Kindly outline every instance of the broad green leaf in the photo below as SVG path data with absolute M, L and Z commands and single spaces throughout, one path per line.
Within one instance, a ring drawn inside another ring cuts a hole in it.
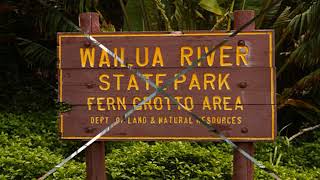
M 223 15 L 223 13 L 224 15 L 223 10 L 219 5 L 217 1 L 218 0 L 201 0 L 199 4 L 202 8 L 208 11 L 218 15 Z
M 125 21 L 125 23 L 123 27 L 124 29 L 122 30 L 127 31 L 143 31 L 143 15 L 141 11 L 140 2 L 141 1 L 135 0 L 129 0 L 126 5 L 125 10 L 126 15 L 127 13 L 128 21 L 130 22 Z M 131 28 L 128 28 L 129 27 Z

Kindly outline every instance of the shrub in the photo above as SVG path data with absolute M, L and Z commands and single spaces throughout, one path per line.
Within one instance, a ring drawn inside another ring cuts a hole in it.
M 108 175 L 110 179 L 231 179 L 232 169 L 232 150 L 227 144 L 223 143 L 166 142 L 107 142 L 107 150 L 106 163 Z M 8 113 L 0 113 L 0 179 L 34 179 L 42 175 L 59 163 L 72 152 L 80 146 L 80 142 L 68 142 L 59 140 L 57 132 L 57 123 L 55 111 L 49 111 L 42 113 L 16 114 Z M 319 134 L 316 133 L 312 141 L 308 141 L 300 142 L 296 140 L 292 144 L 288 144 L 283 138 L 279 138 L 275 143 L 257 143 L 255 157 L 274 170 L 283 179 L 320 179 L 320 143 Z M 84 179 L 85 175 L 85 165 L 81 159 L 84 153 L 69 162 L 47 179 Z M 256 167 L 255 174 L 255 179 L 271 179 L 271 177 L 261 170 Z M 274 152 L 276 146 L 277 148 L 277 153 Z M 281 158 L 277 160 L 281 153 Z
M 315 139 L 316 142 L 288 142 L 285 137 L 279 137 L 275 143 L 257 143 L 256 146 L 257 153 L 256 154 L 256 158 L 261 161 L 262 161 L 272 169 L 283 179 L 320 179 L 320 145 L 319 140 Z M 257 179 L 270 179 L 270 177 L 264 173 L 258 168 L 256 174 Z M 279 162 L 278 164 L 274 162 L 279 158 Z M 276 147 L 276 152 L 274 151 Z
M 18 141 L 24 141 L 25 137 L 29 142 L 28 146 L 31 148 L 40 146 L 45 147 L 52 151 L 62 154 L 66 155 L 70 154 L 82 143 L 78 141 L 63 141 L 59 140 L 57 121 L 57 116 L 56 111 L 47 111 L 49 112 L 35 113 L 20 114 L 6 113 L 0 113 L 0 131 L 7 134 Z M 78 160 L 83 157 L 77 157 Z
M 318 168 L 305 168 L 301 167 L 297 168 L 293 168 L 285 166 L 273 166 L 268 162 L 264 162 L 264 164 L 268 166 L 271 170 L 272 168 L 280 178 L 286 180 L 309 180 L 320 179 L 320 169 Z M 255 179 L 267 180 L 272 179 L 271 176 L 270 176 L 260 169 L 256 168 L 255 171 Z
M 9 137 L 8 134 L 2 133 L 0 136 L 1 143 L 0 152 L 0 177 L 3 179 L 34 179 L 41 176 L 52 168 L 57 164 L 62 161 L 61 155 L 57 155 L 50 151 L 45 147 L 40 147 L 40 146 L 31 148 L 27 145 L 32 143 L 31 139 L 26 138 L 22 139 Z M 53 175 L 48 179 L 65 179 L 69 178 L 76 179 L 84 179 L 85 171 L 85 167 L 84 163 L 74 162 L 76 161 L 70 161 L 65 167 L 58 169 L 60 170 Z
M 146 143 L 140 142 L 131 146 L 113 150 L 106 158 L 106 162 L 109 172 L 109 176 L 115 179 L 189 179 L 193 178 L 202 179 L 231 179 L 231 162 L 232 158 L 230 154 L 223 152 L 214 146 L 208 148 L 204 148 L 200 146 L 192 145 L 187 142 L 158 142 L 153 145 Z

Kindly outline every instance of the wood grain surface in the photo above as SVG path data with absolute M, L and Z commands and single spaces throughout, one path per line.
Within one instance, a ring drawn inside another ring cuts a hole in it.
M 219 138 L 181 109 L 175 106 L 172 100 L 160 93 L 132 114 L 127 120 L 123 121 L 124 113 L 155 91 L 153 87 L 114 60 L 110 55 L 106 54 L 99 48 L 89 42 L 83 35 L 76 33 L 58 33 L 58 46 L 59 59 L 58 66 L 59 88 L 59 100 L 71 105 L 71 110 L 60 114 L 60 123 L 61 139 L 90 139 L 111 123 L 117 120 L 122 122 L 109 133 L 103 136 L 100 140 L 202 140 L 219 141 Z M 235 141 L 269 141 L 274 140 L 276 134 L 275 65 L 274 67 L 273 31 L 253 31 L 239 34 L 204 60 L 202 64 L 169 84 L 165 91 L 194 113 Z M 192 32 L 180 34 L 175 34 L 155 32 L 151 33 L 106 33 L 93 35 L 96 39 L 145 76 L 160 87 L 168 80 L 187 67 L 190 62 L 201 57 L 230 34 L 225 32 Z

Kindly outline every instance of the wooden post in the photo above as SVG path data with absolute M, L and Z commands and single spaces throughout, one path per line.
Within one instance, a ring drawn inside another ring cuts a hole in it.
M 86 157 L 86 174 L 87 172 L 86 179 L 89 180 L 106 180 L 105 160 L 105 147 L 104 142 L 98 141 L 100 142 L 95 142 L 88 147 L 87 147 L 85 155 Z
M 106 180 L 105 161 L 105 147 L 104 142 L 98 141 L 100 142 L 95 142 L 88 147 L 87 146 L 85 154 L 86 158 L 86 170 L 87 174 L 86 179 L 89 180 Z M 79 25 L 83 32 L 88 33 L 96 33 L 100 32 L 99 15 L 96 13 L 89 12 L 87 13 L 81 13 L 79 17 Z M 91 45 L 90 44 L 90 43 L 85 44 L 85 46 Z
M 234 149 L 233 158 L 233 175 L 232 179 L 235 180 L 253 180 L 254 174 L 254 168 L 253 163 L 244 157 L 239 151 L 235 150 Z M 239 28 L 247 22 L 251 20 L 255 16 L 255 12 L 252 10 L 239 10 L 234 12 L 234 29 L 238 29 Z M 252 156 L 254 155 L 254 144 L 251 142 L 239 142 L 235 144 Z M 243 30 L 246 31 L 250 31 L 255 30 L 255 25 L 256 24 L 252 23 Z M 246 133 L 248 130 L 245 126 L 242 133 Z

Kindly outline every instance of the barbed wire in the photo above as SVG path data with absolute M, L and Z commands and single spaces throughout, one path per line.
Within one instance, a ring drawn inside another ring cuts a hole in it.
M 233 148 L 238 151 L 246 158 L 263 170 L 272 177 L 276 179 L 280 179 L 273 170 L 268 168 L 245 151 L 230 140 L 221 132 L 212 125 L 211 125 L 196 114 L 189 110 L 185 107 L 172 96 L 163 90 L 167 87 L 173 82 L 197 66 L 197 64 L 205 60 L 207 56 L 208 56 L 217 49 L 229 41 L 248 26 L 252 23 L 258 18 L 267 12 L 275 5 L 279 2 L 275 1 L 264 9 L 257 15 L 239 28 L 233 32 L 226 38 L 215 46 L 205 54 L 199 58 L 193 61 L 191 65 L 179 72 L 178 74 L 166 81 L 165 81 L 163 85 L 159 87 L 152 81 L 148 79 L 138 70 L 132 67 L 97 40 L 87 32 L 83 32 L 85 37 L 89 40 L 94 44 L 99 47 L 113 57 L 120 63 L 133 73 L 137 75 L 140 79 L 151 85 L 156 90 L 137 105 L 125 112 L 124 117 L 124 121 L 136 110 L 154 97 L 159 93 L 161 93 L 171 99 L 174 105 L 182 107 L 182 110 L 193 117 L 212 132 L 219 136 L 219 137 Z M 120 121 L 115 121 L 109 125 L 89 141 L 86 143 L 56 166 L 38 179 L 40 180 L 44 179 L 61 167 L 66 163 L 93 143 L 120 123 Z M 70 25 L 74 26 L 78 31 L 83 31 L 79 27 L 72 23 Z M 39 2 L 42 1 L 42 4 L 46 4 L 42 0 L 38 0 Z

